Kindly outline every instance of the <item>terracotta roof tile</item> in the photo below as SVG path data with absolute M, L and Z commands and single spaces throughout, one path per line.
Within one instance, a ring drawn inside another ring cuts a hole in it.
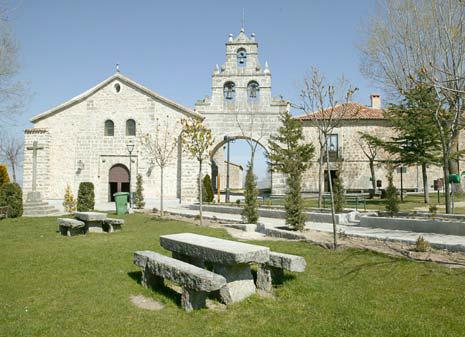
M 319 111 L 310 113 L 303 115 L 293 117 L 300 120 L 321 119 L 325 117 L 328 118 L 331 113 L 335 117 L 341 116 L 342 119 L 347 120 L 354 120 L 358 119 L 367 120 L 373 120 L 384 119 L 383 110 L 378 108 L 372 108 L 358 103 L 352 102 L 341 104 L 335 106 L 334 111 L 332 111 L 332 108 L 328 108 L 322 112 Z

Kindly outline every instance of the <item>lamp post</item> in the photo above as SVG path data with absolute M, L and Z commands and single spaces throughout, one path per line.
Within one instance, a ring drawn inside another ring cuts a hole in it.
M 132 201 L 131 188 L 131 184 L 132 166 L 132 153 L 134 149 L 135 145 L 131 143 L 128 143 L 127 145 L 127 149 L 129 153 L 129 200 L 130 208 L 132 208 Z
M 227 143 L 227 164 L 226 183 L 226 193 L 225 202 L 228 203 L 230 202 L 230 171 L 229 167 L 230 155 L 230 137 L 226 135 L 225 137 L 224 135 L 224 139 Z

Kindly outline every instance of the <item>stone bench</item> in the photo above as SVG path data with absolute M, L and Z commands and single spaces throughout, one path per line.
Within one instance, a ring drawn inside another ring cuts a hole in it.
M 103 226 L 102 224 L 103 231 L 105 231 L 111 233 L 115 231 L 121 230 L 125 220 L 121 219 L 105 218 L 107 219 L 103 220 Z
M 85 234 L 85 223 L 79 220 L 67 218 L 59 218 L 57 219 L 59 226 L 59 230 L 62 235 L 69 236 L 74 236 L 80 234 Z
M 270 256 L 269 261 L 264 264 L 259 264 L 257 271 L 257 288 L 269 292 L 272 290 L 272 279 L 276 280 L 280 280 L 283 278 L 284 270 L 292 272 L 303 272 L 306 267 L 306 262 L 303 257 L 294 255 L 274 252 L 270 252 Z
M 222 276 L 182 261 L 150 251 L 136 251 L 134 254 L 134 264 L 142 268 L 142 285 L 149 288 L 163 285 L 164 278 L 170 280 L 182 287 L 181 304 L 186 311 L 206 307 L 206 293 L 218 290 L 226 285 L 226 279 Z

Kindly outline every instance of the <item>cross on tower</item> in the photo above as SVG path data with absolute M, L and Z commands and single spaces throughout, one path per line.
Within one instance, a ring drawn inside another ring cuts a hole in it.
M 34 141 L 32 147 L 27 147 L 27 150 L 32 150 L 33 152 L 33 160 L 32 179 L 32 192 L 34 192 L 36 191 L 37 183 L 37 151 L 40 150 L 44 149 L 44 147 L 42 146 L 38 146 L 38 142 L 36 141 Z

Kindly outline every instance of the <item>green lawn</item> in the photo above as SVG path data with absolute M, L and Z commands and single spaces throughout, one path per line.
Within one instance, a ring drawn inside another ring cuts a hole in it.
M 135 250 L 148 249 L 168 253 L 159 246 L 159 235 L 186 231 L 228 238 L 226 231 L 197 227 L 187 223 L 171 221 L 161 221 L 142 215 L 127 216 L 123 233 L 97 234 L 68 238 L 56 233 L 57 226 L 54 218 L 26 218 L 0 221 L 0 336 L 166 336 L 325 336 L 465 336 L 465 270 L 450 269 L 430 263 L 419 263 L 358 250 L 329 251 L 303 242 L 268 241 L 258 242 L 275 250 L 304 256 L 308 262 L 307 272 L 288 276 L 284 284 L 277 288 L 274 299 L 255 296 L 229 307 L 226 311 L 202 310 L 186 314 L 179 306 L 179 295 L 167 290 L 159 292 L 145 289 L 138 283 L 140 272 L 132 262 L 132 255 Z M 141 294 L 166 303 L 166 307 L 160 311 L 146 311 L 131 305 L 129 296 Z

